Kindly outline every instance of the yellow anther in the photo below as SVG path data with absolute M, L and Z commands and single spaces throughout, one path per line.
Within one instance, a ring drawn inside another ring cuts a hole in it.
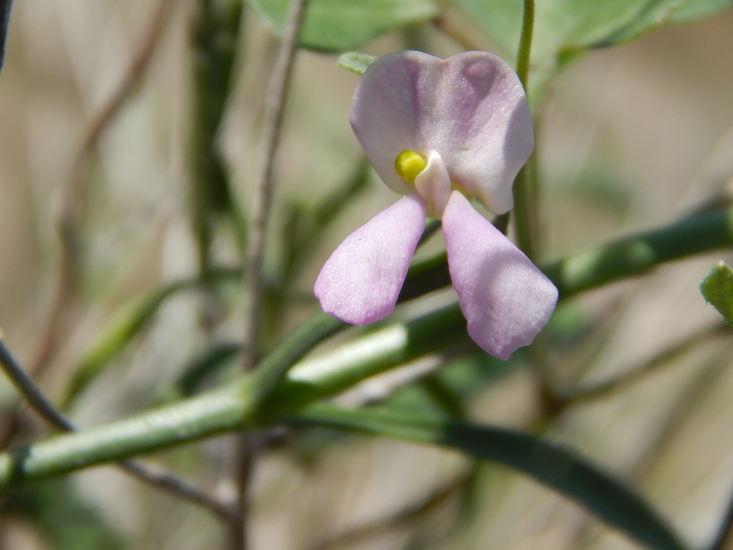
M 410 184 L 414 184 L 416 177 L 427 167 L 427 162 L 425 158 L 415 151 L 409 150 L 405 150 L 398 155 L 395 161 L 395 169 L 398 175 Z

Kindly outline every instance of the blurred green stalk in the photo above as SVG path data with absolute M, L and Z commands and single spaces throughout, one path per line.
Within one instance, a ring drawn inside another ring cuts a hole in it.
M 233 198 L 226 169 L 217 149 L 216 139 L 224 114 L 228 96 L 232 86 L 239 34 L 242 20 L 242 2 L 237 0 L 201 0 L 198 7 L 199 12 L 194 20 L 192 35 L 194 54 L 193 78 L 194 82 L 194 121 L 191 137 L 191 186 L 190 203 L 193 227 L 198 249 L 200 274 L 205 281 L 212 267 L 212 261 L 210 247 L 218 219 L 228 216 L 233 223 L 237 238 L 243 248 L 246 241 L 245 224 Z
M 537 228 L 539 212 L 537 201 L 536 181 L 530 160 L 519 172 L 514 183 L 514 196 L 515 204 L 513 210 L 519 248 L 533 261 L 537 261 Z M 534 0 L 524 0 L 522 23 L 517 61 L 517 74 L 529 98 L 529 88 L 528 83 L 535 14 L 535 5 Z

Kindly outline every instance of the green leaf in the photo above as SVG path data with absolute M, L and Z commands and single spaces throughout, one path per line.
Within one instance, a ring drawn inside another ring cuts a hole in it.
M 685 548 L 667 524 L 647 502 L 624 484 L 571 450 L 527 434 L 508 429 L 483 426 L 438 418 L 398 413 L 387 410 L 347 410 L 324 404 L 319 404 L 310 407 L 300 414 L 288 419 L 296 422 L 369 433 L 418 442 L 452 447 L 479 458 L 499 462 L 521 471 L 572 499 L 609 524 L 650 548 L 657 550 L 681 550 Z
M 544 85 L 556 70 L 588 48 L 610 46 L 636 37 L 666 23 L 685 21 L 711 15 L 731 5 L 729 0 L 611 0 L 599 1 L 577 0 L 536 0 L 534 35 L 531 56 L 530 98 L 536 102 Z M 489 36 L 498 47 L 501 55 L 511 62 L 516 60 L 522 18 L 523 0 L 455 0 Z
M 710 16 L 727 8 L 733 7 L 731 0 L 689 0 L 673 14 L 670 22 L 677 23 L 683 23 Z
M 337 61 L 337 66 L 353 72 L 362 76 L 366 70 L 377 58 L 370 55 L 352 51 L 353 52 L 346 52 L 339 57 Z
M 733 325 L 733 269 L 722 261 L 715 266 L 700 284 L 700 290 L 707 303 L 712 304 L 715 308 L 729 324 Z
M 622 27 L 619 31 L 609 38 L 608 42 L 599 44 L 603 46 L 626 41 L 637 37 L 649 31 L 666 24 L 684 22 L 711 15 L 716 12 L 731 6 L 730 2 L 723 3 L 719 0 L 659 0 L 651 2 L 648 7 L 641 12 L 639 17 Z
M 332 51 L 345 51 L 355 49 L 366 42 L 384 32 L 410 24 L 425 21 L 437 15 L 438 9 L 436 0 L 311 0 L 308 5 L 300 41 L 303 46 L 317 50 Z M 251 0 L 252 4 L 278 30 L 282 29 L 289 0 Z

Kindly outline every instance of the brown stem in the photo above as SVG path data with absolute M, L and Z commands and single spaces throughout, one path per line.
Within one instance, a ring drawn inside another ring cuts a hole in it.
M 118 85 L 107 100 L 96 112 L 89 123 L 74 161 L 64 193 L 57 223 L 61 246 L 61 255 L 53 301 L 39 342 L 29 366 L 29 373 L 36 378 L 42 376 L 54 359 L 62 341 L 66 338 L 69 330 L 69 322 L 73 315 L 78 281 L 78 272 L 82 245 L 79 229 L 82 222 L 92 155 L 102 134 L 113 120 L 126 100 L 143 78 L 172 10 L 176 0 L 159 0 L 151 21 Z M 0 450 L 7 447 L 20 426 L 18 411 L 14 411 L 8 417 L 0 433 Z
M 307 0 L 291 0 L 280 47 L 270 80 L 264 116 L 264 141 L 262 171 L 255 191 L 243 283 L 244 321 L 244 344 L 242 356 L 242 368 L 246 371 L 253 369 L 259 358 L 259 349 L 262 287 L 262 267 L 266 236 L 266 228 L 270 213 L 273 190 L 273 175 L 274 163 L 282 127 L 285 106 L 299 35 Z M 238 467 L 237 476 L 239 519 L 231 525 L 230 544 L 231 550 L 247 550 L 246 532 L 248 488 L 255 457 L 248 434 L 243 434 L 237 448 Z
M 159 0 L 151 22 L 118 85 L 107 100 L 92 117 L 75 158 L 64 194 L 58 222 L 58 229 L 62 245 L 62 256 L 55 298 L 42 338 L 30 367 L 30 373 L 34 376 L 40 376 L 50 364 L 58 348 L 58 343 L 63 337 L 70 307 L 74 300 L 78 279 L 78 265 L 82 247 L 79 229 L 83 219 L 92 156 L 102 134 L 114 119 L 125 101 L 141 81 L 150 62 L 176 0 Z

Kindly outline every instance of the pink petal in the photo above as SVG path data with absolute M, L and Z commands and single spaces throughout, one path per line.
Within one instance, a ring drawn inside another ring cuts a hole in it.
M 401 199 L 348 236 L 333 253 L 323 267 L 316 281 L 314 290 L 323 310 L 348 323 L 359 325 L 381 320 L 392 312 L 405 279 L 409 264 L 423 230 L 426 217 L 426 204 L 416 193 Z
M 451 57 L 445 61 L 442 88 L 438 91 L 437 114 L 429 120 L 429 124 L 423 130 L 424 139 L 430 141 L 430 146 L 439 152 L 447 166 L 452 180 L 481 201 L 493 213 L 502 214 L 513 208 L 513 200 L 511 188 L 514 179 L 533 151 L 534 142 L 532 117 L 521 82 L 508 64 L 496 56 L 483 52 L 468 52 Z
M 414 190 L 396 173 L 394 166 L 395 159 L 404 150 L 419 151 L 424 145 L 420 138 L 420 123 L 432 108 L 433 89 L 437 86 L 441 79 L 440 59 L 420 52 L 404 51 L 386 55 L 376 60 L 361 77 L 354 93 L 350 116 L 351 125 L 361 145 L 381 179 L 395 192 L 407 194 Z
M 452 283 L 458 295 L 461 309 L 468 322 L 468 333 L 480 347 L 495 357 L 505 360 L 518 348 L 530 344 L 548 320 L 556 304 L 558 293 L 551 281 L 510 241 L 475 210 L 461 193 L 453 192 L 442 219 Z
M 491 211 L 500 214 L 510 210 L 513 204 L 511 185 L 518 171 L 530 156 L 534 145 L 532 118 L 521 83 L 509 65 L 499 58 L 486 52 L 467 52 L 443 60 L 420 52 L 406 51 L 387 55 L 374 62 L 362 77 L 355 91 L 350 118 L 355 133 L 370 160 L 385 183 L 397 192 L 408 193 L 407 187 L 394 170 L 394 159 L 405 149 L 417 151 L 435 150 L 442 156 L 452 181 L 483 202 Z

